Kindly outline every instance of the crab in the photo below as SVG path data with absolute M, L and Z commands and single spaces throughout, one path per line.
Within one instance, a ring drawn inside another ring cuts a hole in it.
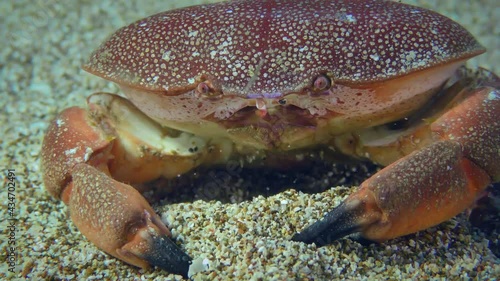
M 291 237 L 294 241 L 324 245 L 354 232 L 367 239 L 380 242 L 426 229 L 449 219 L 472 206 L 490 184 L 500 181 L 500 97 L 498 76 L 485 70 L 469 71 L 462 67 L 465 61 L 484 52 L 484 48 L 460 25 L 441 15 L 425 9 L 391 1 L 360 0 L 354 1 L 325 0 L 285 1 L 243 0 L 188 7 L 153 15 L 118 30 L 94 52 L 83 67 L 86 71 L 118 84 L 125 97 L 107 93 L 95 93 L 88 98 L 88 109 L 73 106 L 61 112 L 49 126 L 42 146 L 42 168 L 46 189 L 68 206 L 72 220 L 83 235 L 108 254 L 138 267 L 158 266 L 170 272 L 186 276 L 192 260 L 172 239 L 169 230 L 134 185 L 162 177 L 171 178 L 187 173 L 198 167 L 219 165 L 233 160 L 247 166 L 282 167 L 284 163 L 306 161 L 308 157 L 326 159 L 342 154 L 375 162 L 385 167 L 360 185 L 359 189 L 320 220 Z

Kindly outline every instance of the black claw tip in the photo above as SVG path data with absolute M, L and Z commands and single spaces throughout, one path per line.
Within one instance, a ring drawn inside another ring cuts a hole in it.
M 345 203 L 343 203 L 328 213 L 321 219 L 306 228 L 301 232 L 296 234 L 292 237 L 292 241 L 303 242 L 309 244 L 313 243 L 320 247 L 330 244 L 334 241 L 345 236 L 359 231 L 359 226 L 356 222 L 356 215 L 352 213 L 352 211 L 347 210 Z
M 189 268 L 192 262 L 192 258 L 189 256 L 178 247 L 175 242 L 170 239 L 166 236 L 162 235 L 154 235 L 152 238 L 150 250 L 142 255 L 142 258 L 150 263 L 151 265 L 156 266 L 171 273 L 182 275 L 185 278 L 189 278 L 188 275 Z

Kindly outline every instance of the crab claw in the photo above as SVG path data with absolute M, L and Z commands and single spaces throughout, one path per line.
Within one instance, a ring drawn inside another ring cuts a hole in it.
M 354 201 L 343 202 L 333 210 L 329 212 L 320 220 L 309 226 L 301 232 L 296 234 L 292 237 L 292 241 L 301 242 L 308 244 L 314 243 L 316 246 L 321 247 L 330 244 L 336 240 L 351 234 L 359 232 L 362 229 L 363 225 L 368 225 L 380 219 L 379 212 L 370 213 L 366 212 L 359 201 L 353 200 Z
M 500 113 L 500 92 L 492 88 L 482 88 L 474 91 L 468 97 L 431 124 L 430 129 L 434 135 L 436 142 L 410 154 L 393 163 L 362 183 L 358 191 L 350 195 L 346 200 L 320 220 L 293 236 L 292 240 L 315 244 L 321 246 L 328 244 L 337 239 L 350 234 L 359 233 L 362 238 L 379 242 L 416 232 L 436 225 L 453 217 L 471 206 L 479 198 L 490 183 L 498 181 L 500 174 L 498 163 L 500 159 L 500 127 L 497 120 Z
M 130 264 L 143 268 L 157 266 L 172 273 L 179 274 L 187 278 L 192 259 L 177 246 L 170 238 L 170 232 L 149 204 L 135 188 L 122 182 L 144 181 L 148 179 L 158 177 L 163 170 L 150 170 L 146 173 L 136 167 L 144 161 L 155 164 L 154 160 L 161 161 L 161 168 L 174 161 L 167 156 L 154 158 L 145 153 L 134 159 L 133 153 L 123 148 L 124 138 L 128 136 L 124 131 L 125 126 L 110 118 L 105 118 L 99 113 L 109 110 L 119 116 L 119 109 L 126 110 L 130 105 L 120 103 L 121 99 L 112 96 L 104 95 L 103 100 L 117 107 L 105 107 L 100 104 L 91 104 L 91 113 L 76 106 L 63 111 L 50 126 L 43 143 L 42 163 L 46 188 L 54 197 L 61 199 L 68 205 L 71 219 L 83 235 L 105 252 Z M 120 170 L 113 169 L 113 164 L 124 168 Z M 135 140 L 129 136 L 128 141 Z M 140 114 L 136 117 L 143 118 Z
M 140 259 L 147 261 L 151 265 L 155 266 L 172 273 L 181 275 L 185 278 L 188 278 L 188 274 L 189 268 L 192 262 L 192 258 L 185 253 L 166 235 L 148 227 L 145 227 L 139 231 L 137 235 L 140 239 L 135 240 L 122 248 L 121 250 L 121 254 L 126 255 L 127 253 L 131 253 Z
M 348 235 L 360 231 L 360 225 L 356 218 L 357 218 L 356 214 L 348 209 L 345 202 L 343 203 L 330 212 L 329 212 L 320 220 L 309 226 L 301 232 L 296 234 L 292 237 L 292 241 L 301 242 L 308 244 L 314 243 L 316 246 L 321 247 L 330 244 L 334 241 Z
M 363 183 L 358 191 L 350 196 L 336 208 L 330 212 L 321 220 L 310 226 L 300 234 L 296 234 L 292 239 L 321 246 L 328 244 L 337 239 L 353 233 L 359 232 L 362 238 L 379 242 L 416 232 L 433 226 L 451 218 L 472 204 L 490 182 L 490 178 L 487 173 L 471 161 L 463 157 L 461 146 L 455 142 L 443 141 L 434 144 L 425 149 L 412 154 L 390 165 Z
M 91 241 L 106 252 L 133 265 L 144 268 L 151 266 L 157 266 L 170 272 L 186 276 L 192 259 L 187 255 L 169 238 L 170 233 L 159 217 L 137 190 L 130 186 L 114 180 L 104 173 L 87 164 L 77 164 L 73 170 L 71 188 L 71 195 L 69 203 L 71 218 L 80 231 Z M 99 200 L 95 198 L 108 198 L 113 200 Z

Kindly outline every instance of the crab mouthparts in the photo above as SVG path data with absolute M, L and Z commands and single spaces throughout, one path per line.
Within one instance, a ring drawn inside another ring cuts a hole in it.
M 257 99 L 249 100 L 248 105 L 240 109 L 228 118 L 223 120 L 217 120 L 218 124 L 223 124 L 227 128 L 233 128 L 250 127 L 259 128 L 282 127 L 292 126 L 295 127 L 315 127 L 317 120 L 311 115 L 307 109 L 304 109 L 291 104 L 284 104 L 283 100 L 262 98 L 255 98 Z
M 266 100 L 262 99 L 256 99 L 255 104 L 256 108 L 258 109 L 257 113 L 260 117 L 264 117 L 267 113 L 267 107 Z

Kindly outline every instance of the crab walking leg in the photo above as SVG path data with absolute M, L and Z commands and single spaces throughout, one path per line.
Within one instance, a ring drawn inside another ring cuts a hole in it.
M 200 164 L 204 158 L 204 143 L 199 139 L 190 139 L 182 134 L 170 137 L 167 132 L 143 115 L 132 105 L 122 98 L 107 94 L 97 94 L 89 98 L 89 111 L 75 107 L 67 109 L 61 113 L 50 126 L 43 143 L 42 165 L 46 187 L 53 196 L 64 201 L 68 205 L 73 222 L 87 238 L 104 251 L 130 264 L 145 268 L 153 265 L 158 266 L 170 272 L 186 276 L 191 260 L 170 238 L 170 232 L 139 192 L 129 185 L 121 182 L 139 182 L 151 180 L 161 176 L 168 176 L 180 174 Z M 198 152 L 189 151 L 187 145 L 195 144 L 200 148 Z M 148 143 L 139 137 L 147 138 Z
M 456 215 L 471 206 L 489 184 L 500 180 L 500 126 L 498 118 L 500 114 L 500 91 L 487 87 L 476 90 L 468 97 L 431 124 L 430 129 L 436 142 L 393 163 L 362 183 L 358 191 L 351 195 L 342 203 L 320 220 L 294 236 L 291 240 L 314 244 L 321 246 L 328 244 L 337 239 L 350 234 L 359 232 L 363 238 L 379 242 L 419 231 L 438 224 Z

